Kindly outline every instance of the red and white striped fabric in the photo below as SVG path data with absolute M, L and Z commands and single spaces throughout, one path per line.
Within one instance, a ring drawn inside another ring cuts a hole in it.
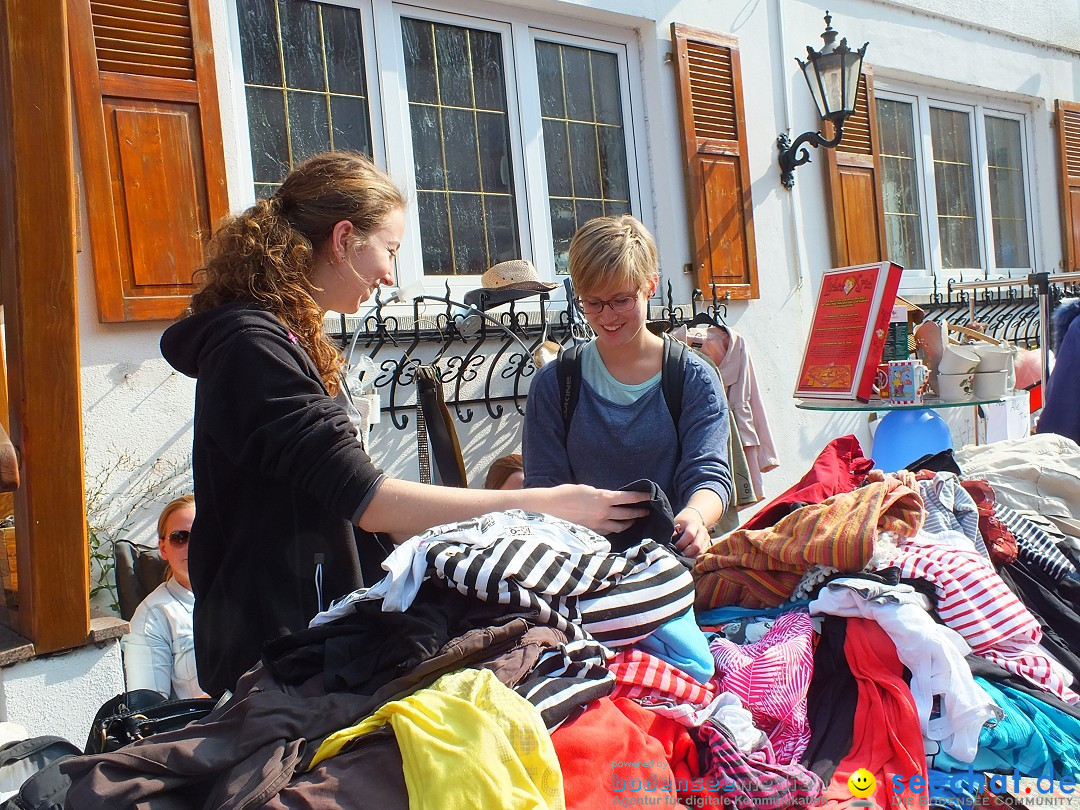
M 944 624 L 961 634 L 975 653 L 991 661 L 1072 703 L 1080 699 L 1069 687 L 1071 676 L 1048 658 L 1038 646 L 1043 634 L 1038 622 L 998 575 L 977 552 L 936 546 L 915 541 L 900 545 L 898 556 L 888 563 L 899 567 L 901 578 L 924 578 L 934 584 L 938 600 L 937 612 Z
M 680 704 L 688 704 L 697 708 L 701 708 L 711 703 L 715 695 L 710 687 L 700 683 L 682 671 L 665 661 L 635 648 L 625 648 L 617 653 L 607 663 L 608 669 L 615 674 L 616 687 L 610 696 L 612 700 L 622 697 L 633 699 L 645 697 L 669 698 Z

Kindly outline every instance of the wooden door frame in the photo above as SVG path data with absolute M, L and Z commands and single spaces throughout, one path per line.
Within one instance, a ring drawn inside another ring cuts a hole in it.
M 75 182 L 71 88 L 66 5 L 64 0 L 7 0 L 0 4 L 0 299 L 4 306 L 11 438 L 19 454 L 21 485 L 14 495 L 19 579 L 18 609 L 0 618 L 32 642 L 37 654 L 83 645 L 89 636 L 89 558 L 86 529 L 76 277 Z

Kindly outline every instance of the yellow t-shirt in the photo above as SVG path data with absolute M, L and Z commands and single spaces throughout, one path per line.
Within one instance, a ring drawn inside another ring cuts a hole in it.
M 400 748 L 411 810 L 473 810 L 478 807 L 565 809 L 561 769 L 551 739 L 536 707 L 500 682 L 489 670 L 465 669 L 444 675 L 430 687 L 398 701 L 388 703 L 358 724 L 328 736 L 316 753 L 310 767 L 340 752 L 349 742 L 390 722 Z

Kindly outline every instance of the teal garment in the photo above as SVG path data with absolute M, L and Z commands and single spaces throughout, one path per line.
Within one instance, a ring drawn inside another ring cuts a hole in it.
M 998 723 L 985 725 L 980 733 L 978 752 L 973 763 L 960 762 L 942 752 L 933 756 L 934 769 L 948 772 L 967 771 L 969 767 L 978 772 L 1012 773 L 1015 768 L 1022 776 L 1056 778 L 1067 776 L 1080 779 L 1080 748 L 1075 741 L 1080 740 L 1080 721 L 1054 707 L 1018 690 L 976 676 L 975 682 L 985 689 L 993 701 L 1004 711 L 1005 715 Z
M 621 405 L 631 405 L 652 388 L 660 385 L 661 377 L 660 372 L 644 382 L 636 384 L 628 384 L 618 381 L 605 366 L 594 340 L 582 346 L 581 354 L 582 364 L 582 379 L 586 381 L 597 394 L 611 402 Z
M 691 607 L 687 612 L 663 625 L 647 637 L 637 642 L 635 646 L 644 651 L 671 664 L 700 683 L 705 684 L 715 675 L 715 661 L 710 650 L 705 635 L 698 626 Z

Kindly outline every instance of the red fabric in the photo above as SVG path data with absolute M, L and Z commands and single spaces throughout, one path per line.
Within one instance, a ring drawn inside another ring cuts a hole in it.
M 1006 565 L 1016 561 L 1018 554 L 1018 548 L 1016 539 L 1008 527 L 995 516 L 996 496 L 988 482 L 982 479 L 970 479 L 960 482 L 962 486 L 976 503 L 979 517 L 979 529 L 991 558 L 996 565 Z
M 663 749 L 664 757 L 673 772 L 676 790 L 681 783 L 685 789 L 678 793 L 679 799 L 691 796 L 707 799 L 701 805 L 706 805 L 711 794 L 705 789 L 703 780 L 697 778 L 702 776 L 697 748 L 686 727 L 672 719 L 651 711 L 626 698 L 614 699 L 614 706 L 644 734 L 658 742 Z M 697 786 L 691 783 L 698 779 Z
M 626 804 L 672 806 L 676 805 L 675 776 L 668 762 L 669 753 L 661 741 L 645 732 L 618 709 L 610 698 L 605 697 L 591 703 L 583 713 L 552 732 L 551 737 L 562 770 L 567 810 L 593 810 Z M 675 749 L 672 736 L 672 756 Z
M 607 662 L 607 667 L 615 675 L 617 683 L 615 689 L 610 696 L 613 700 L 617 698 L 628 698 L 655 697 L 671 699 L 677 703 L 691 705 L 697 708 L 704 708 L 716 697 L 710 686 L 700 683 L 676 667 L 661 659 L 630 646 L 619 651 Z
M 927 793 L 893 792 L 892 777 L 898 774 L 909 784 L 912 776 L 920 775 L 926 785 L 927 769 L 923 739 L 913 697 L 903 677 L 903 667 L 897 656 L 894 643 L 874 620 L 849 617 L 846 631 L 845 656 L 857 682 L 858 698 L 853 729 L 853 741 L 851 751 L 838 765 L 824 796 L 829 808 L 848 807 L 853 800 L 846 781 L 859 768 L 869 769 L 877 781 L 876 791 L 869 799 L 876 807 L 909 810 L 913 806 L 925 803 Z
M 872 460 L 865 458 L 860 444 L 854 435 L 846 435 L 830 441 L 817 457 L 812 467 L 799 482 L 765 506 L 739 528 L 746 529 L 760 529 L 769 528 L 791 511 L 791 505 L 797 503 L 820 503 L 833 495 L 854 490 L 873 466 Z

